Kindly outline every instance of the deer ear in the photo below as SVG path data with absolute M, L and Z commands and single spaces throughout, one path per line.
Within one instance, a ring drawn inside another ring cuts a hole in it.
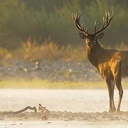
M 104 36 L 104 33 L 101 33 L 97 35 L 97 38 L 100 39 Z
M 79 33 L 80 37 L 83 39 L 87 38 L 85 37 L 87 36 L 83 33 Z

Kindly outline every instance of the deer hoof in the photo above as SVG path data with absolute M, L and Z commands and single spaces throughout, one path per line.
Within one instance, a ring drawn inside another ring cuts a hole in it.
M 108 113 L 115 113 L 116 111 L 116 109 L 112 109 L 108 111 L 110 112 Z

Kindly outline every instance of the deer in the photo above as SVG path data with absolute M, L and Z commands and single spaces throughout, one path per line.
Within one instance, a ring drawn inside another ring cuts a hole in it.
M 109 12 L 106 12 L 104 17 L 103 18 L 103 24 L 99 30 L 97 30 L 96 20 L 94 23 L 94 31 L 93 33 L 89 33 L 87 28 L 85 28 L 83 24 L 82 26 L 80 22 L 80 17 L 77 13 L 72 15 L 74 21 L 77 28 L 80 30 L 79 35 L 84 41 L 86 45 L 86 51 L 87 57 L 91 64 L 96 67 L 102 78 L 106 81 L 108 90 L 109 98 L 109 112 L 115 113 L 119 113 L 120 112 L 120 108 L 123 95 L 123 90 L 121 81 L 123 80 L 121 79 L 128 76 L 128 51 L 121 51 L 114 49 L 106 49 L 101 46 L 98 40 L 102 38 L 104 36 L 104 32 L 103 32 L 110 24 L 114 16 L 114 13 L 110 14 L 112 15 L 110 16 Z M 115 86 L 116 86 L 119 93 L 119 97 L 118 101 L 117 108 L 115 107 L 114 100 L 114 92 Z

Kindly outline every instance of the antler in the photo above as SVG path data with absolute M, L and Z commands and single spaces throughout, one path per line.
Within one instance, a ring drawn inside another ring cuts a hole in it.
M 76 27 L 81 31 L 85 33 L 87 36 L 88 34 L 88 30 L 85 31 L 83 24 L 81 27 L 80 22 L 80 17 L 82 16 L 78 16 L 76 12 L 76 14 L 72 14 L 72 16 L 75 22 Z
M 97 34 L 101 32 L 105 29 L 107 28 L 114 16 L 114 11 L 111 17 L 110 16 L 109 12 L 106 12 L 105 15 L 105 19 L 103 16 L 103 24 L 102 28 L 98 31 L 96 31 L 96 21 L 94 24 L 94 34 Z

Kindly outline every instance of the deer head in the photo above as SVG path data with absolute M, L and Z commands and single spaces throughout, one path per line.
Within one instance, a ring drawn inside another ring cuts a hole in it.
M 108 12 L 106 12 L 105 15 L 105 17 L 103 17 L 103 24 L 100 30 L 97 31 L 96 28 L 96 20 L 94 23 L 94 33 L 92 34 L 88 33 L 88 29 L 85 29 L 83 25 L 81 27 L 80 22 L 80 16 L 77 15 L 77 13 L 73 15 L 72 16 L 75 22 L 76 26 L 81 32 L 79 34 L 82 39 L 84 39 L 87 46 L 88 47 L 93 48 L 96 44 L 98 39 L 101 39 L 103 36 L 104 35 L 103 30 L 105 30 L 108 26 L 113 18 L 114 14 L 113 12 L 113 14 L 110 18 L 110 16 Z

